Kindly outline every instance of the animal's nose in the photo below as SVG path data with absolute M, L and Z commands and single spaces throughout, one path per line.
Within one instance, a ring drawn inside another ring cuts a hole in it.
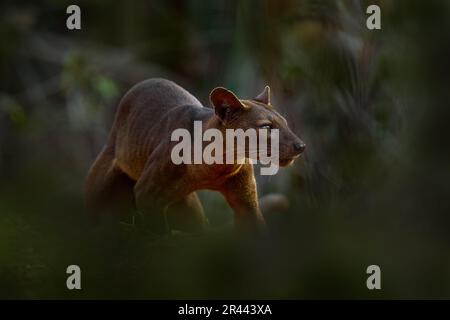
M 294 147 L 295 151 L 297 151 L 301 153 L 305 150 L 306 146 L 303 142 L 296 142 L 298 143 L 294 143 Z

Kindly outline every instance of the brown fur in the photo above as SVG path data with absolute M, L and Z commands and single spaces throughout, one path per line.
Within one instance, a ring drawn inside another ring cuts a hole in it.
M 191 231 L 203 230 L 206 222 L 202 206 L 195 191 L 202 189 L 216 190 L 223 194 L 226 200 L 235 212 L 235 220 L 238 225 L 254 228 L 264 224 L 258 202 L 256 183 L 252 165 L 247 162 L 243 164 L 229 165 L 184 164 L 176 165 L 172 163 L 170 155 L 174 142 L 169 141 L 172 131 L 179 128 L 186 128 L 192 132 L 194 119 L 203 121 L 204 130 L 215 127 L 223 132 L 226 128 L 255 128 L 267 122 L 271 122 L 274 128 L 280 129 L 280 165 L 287 165 L 305 149 L 303 143 L 289 129 L 285 119 L 274 110 L 270 103 L 270 92 L 268 87 L 254 100 L 239 100 L 232 92 L 222 88 L 215 88 L 210 97 L 215 110 L 203 107 L 197 99 L 184 89 L 170 81 L 162 79 L 149 79 L 134 86 L 121 100 L 108 141 L 90 169 L 86 184 L 86 206 L 95 216 L 104 211 L 129 214 L 137 210 L 142 214 L 145 225 L 155 232 L 164 233 L 173 228 Z

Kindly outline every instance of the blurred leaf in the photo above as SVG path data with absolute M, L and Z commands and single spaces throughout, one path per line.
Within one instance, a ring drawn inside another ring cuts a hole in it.
M 110 99 L 115 98 L 118 94 L 118 88 L 115 82 L 111 79 L 104 76 L 99 76 L 94 79 L 94 84 L 96 89 L 100 94 L 102 98 L 106 99 Z
M 5 112 L 9 117 L 12 123 L 17 126 L 21 126 L 25 124 L 27 117 L 25 112 L 22 106 L 12 97 L 6 94 L 2 93 L 0 93 L 0 111 Z

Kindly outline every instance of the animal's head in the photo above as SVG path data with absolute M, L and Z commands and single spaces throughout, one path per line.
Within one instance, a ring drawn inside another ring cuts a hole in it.
M 214 89 L 210 95 L 210 100 L 214 107 L 216 116 L 218 117 L 225 128 L 230 129 L 243 129 L 244 131 L 250 128 L 257 129 L 279 129 L 279 162 L 280 166 L 286 166 L 290 164 L 304 151 L 306 146 L 300 138 L 295 135 L 289 127 L 286 119 L 277 112 L 271 104 L 270 99 L 270 89 L 267 85 L 261 93 L 253 99 L 243 100 L 239 99 L 234 93 L 227 89 L 220 87 Z

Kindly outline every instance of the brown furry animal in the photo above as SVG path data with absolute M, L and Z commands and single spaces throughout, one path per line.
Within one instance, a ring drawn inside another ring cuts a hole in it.
M 92 214 L 97 215 L 101 212 L 108 211 L 132 213 L 136 210 L 141 213 L 146 226 L 156 233 L 165 233 L 172 228 L 188 231 L 202 230 L 206 222 L 202 206 L 196 193 L 200 189 L 216 190 L 223 194 L 235 214 L 235 221 L 238 225 L 252 228 L 264 225 L 258 202 L 257 191 L 252 165 L 247 161 L 243 164 L 187 164 L 175 165 L 171 160 L 171 150 L 174 145 L 170 138 L 174 129 L 185 128 L 192 132 L 195 119 L 203 122 L 203 131 L 213 127 L 223 132 L 228 128 L 274 128 L 279 129 L 279 150 L 280 166 L 288 166 L 305 148 L 304 143 L 289 129 L 286 120 L 270 106 L 270 90 L 268 86 L 257 98 L 250 100 L 240 100 L 229 90 L 222 88 L 215 88 L 209 96 L 214 109 L 204 107 L 194 96 L 173 82 L 162 79 L 150 79 L 133 86 L 121 100 L 108 141 L 90 169 L 86 185 L 86 206 Z

